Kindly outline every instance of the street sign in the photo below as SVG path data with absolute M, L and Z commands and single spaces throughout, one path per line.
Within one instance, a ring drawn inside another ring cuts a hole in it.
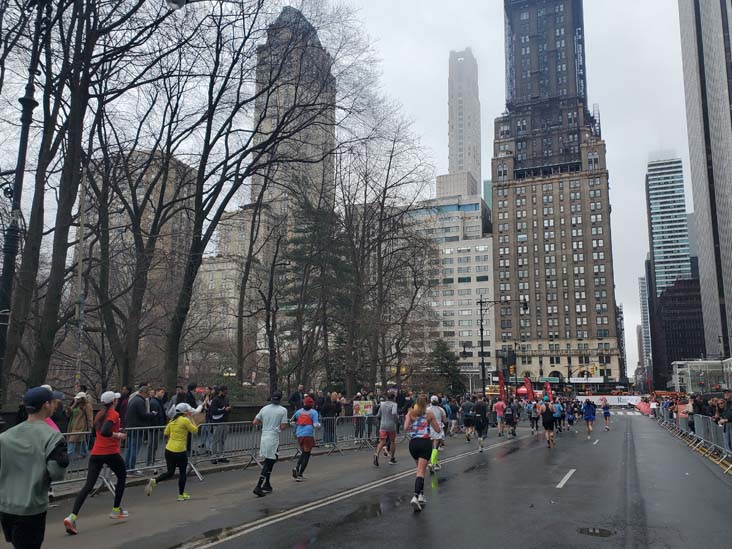
M 556 377 L 540 377 L 539 380 L 541 382 L 558 383 L 560 382 L 560 378 Z
M 570 383 L 575 384 L 579 384 L 604 383 L 604 377 L 580 377 L 576 378 L 572 377 L 574 378 L 570 378 Z

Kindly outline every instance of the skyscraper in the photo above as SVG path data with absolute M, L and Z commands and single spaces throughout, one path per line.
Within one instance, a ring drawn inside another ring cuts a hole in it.
M 455 174 L 468 171 L 476 182 L 481 182 L 481 128 L 477 62 L 469 47 L 462 51 L 451 51 L 449 62 L 448 100 L 449 118 L 449 174 Z
M 730 329 L 732 325 L 732 184 L 732 81 L 731 8 L 729 0 L 679 0 L 680 21 L 691 173 L 698 242 L 699 267 L 706 346 L 708 353 L 730 356 Z
M 332 153 L 335 147 L 335 121 L 336 83 L 332 72 L 333 60 L 321 43 L 315 28 L 299 10 L 287 5 L 267 30 L 267 41 L 257 47 L 257 96 L 254 107 L 255 145 L 281 136 L 289 136 L 276 147 L 276 153 L 268 155 L 266 166 L 252 178 L 251 201 L 256 203 L 260 192 L 264 186 L 263 202 L 271 206 L 273 215 L 283 216 L 291 223 L 293 217 L 287 214 L 307 200 L 315 207 L 333 202 L 335 193 Z
M 610 384 L 620 379 L 620 352 L 618 344 L 610 224 L 609 183 L 598 115 L 588 110 L 582 0 L 505 0 L 507 112 L 495 120 L 494 157 L 492 167 L 494 222 L 494 264 L 497 270 L 496 293 L 501 302 L 496 308 L 496 329 L 504 348 L 516 346 L 521 363 L 518 370 L 552 377 L 602 377 Z
M 673 285 L 677 279 L 691 279 L 691 269 L 688 228 L 684 189 L 683 168 L 682 159 L 658 159 L 649 162 L 646 178 L 646 198 L 649 238 L 655 296 L 659 296 L 665 289 Z
M 644 369 L 646 379 L 652 378 L 652 358 L 651 335 L 649 307 L 648 294 L 648 285 L 645 277 L 640 277 L 638 281 L 639 285 L 639 297 L 641 309 L 641 333 L 642 339 L 638 346 L 642 345 L 643 352 L 641 365 Z

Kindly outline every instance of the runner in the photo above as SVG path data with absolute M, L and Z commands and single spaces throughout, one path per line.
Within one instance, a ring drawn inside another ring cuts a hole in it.
M 498 423 L 499 433 L 499 437 L 502 436 L 505 428 L 504 419 L 504 413 L 507 405 L 503 402 L 503 398 L 499 397 L 497 402 L 493 406 L 492 411 L 496 413 Z
M 516 437 L 516 431 L 517 415 L 516 406 L 513 400 L 510 400 L 509 405 L 505 408 L 504 415 L 504 425 L 508 428 L 508 432 L 512 437 Z
M 562 431 L 562 426 L 564 411 L 563 406 L 560 402 L 558 398 L 553 401 L 552 407 L 554 411 L 553 415 L 555 422 L 555 430 L 561 433 Z
M 431 473 L 441 469 L 441 465 L 439 463 L 439 451 L 440 447 L 444 442 L 444 427 L 437 431 L 432 431 L 430 437 L 433 444 L 433 448 L 430 459 L 429 468 Z M 439 404 L 439 398 L 435 395 L 433 395 L 430 400 L 430 406 L 426 409 L 433 414 L 442 428 L 446 424 L 446 412 Z
M 566 409 L 566 418 L 568 426 L 567 429 L 568 432 L 572 430 L 575 424 L 576 418 L 573 405 L 570 403 L 568 403 Z M 574 431 L 577 433 L 577 430 Z
M 528 415 L 530 420 L 531 429 L 532 435 L 538 433 L 539 427 L 539 421 L 540 415 L 539 404 L 536 398 L 534 401 L 529 403 Z
M 450 424 L 450 428 L 449 430 L 450 436 L 455 436 L 458 431 L 458 405 L 456 400 L 452 399 L 450 402 L 450 412 L 449 416 Z
M 596 405 L 589 399 L 587 399 L 582 407 L 582 412 L 586 425 L 587 439 L 589 440 L 591 438 L 591 434 L 593 430 L 593 424 L 595 419 L 596 413 Z
M 417 463 L 414 494 L 410 502 L 415 512 L 420 512 L 427 503 L 424 497 L 424 482 L 425 474 L 432 450 L 432 445 L 430 434 L 432 430 L 440 432 L 442 428 L 433 413 L 427 410 L 427 398 L 423 394 L 418 397 L 415 406 L 409 410 L 405 419 L 404 428 L 410 440 L 409 445 L 410 454 Z
M 312 449 L 315 445 L 314 434 L 314 429 L 320 427 L 318 412 L 313 409 L 314 401 L 312 397 L 306 396 L 303 402 L 303 407 L 295 413 L 293 417 L 299 449 L 301 453 L 298 459 L 296 467 L 292 469 L 293 478 L 300 483 L 304 480 L 303 474 L 309 462 Z
M 554 432 L 555 419 L 554 416 L 554 411 L 553 407 L 549 401 L 549 396 L 543 396 L 543 402 L 540 408 L 540 413 L 542 418 L 542 422 L 545 432 L 545 437 L 547 442 L 547 446 L 551 448 L 555 445 Z
M 41 548 L 44 539 L 51 481 L 63 480 L 69 462 L 65 438 L 45 423 L 45 419 L 53 413 L 55 401 L 64 396 L 42 387 L 28 389 L 23 398 L 23 404 L 28 414 L 27 418 L 0 435 L 0 485 L 2 489 L 0 496 L 0 520 L 5 540 L 16 548 Z
M 120 453 L 120 441 L 126 439 L 126 434 L 120 431 L 120 415 L 115 409 L 117 402 L 121 395 L 108 390 L 99 397 L 104 407 L 96 415 L 94 421 L 95 441 L 88 464 L 88 472 L 85 484 L 76 498 L 71 514 L 64 519 L 64 525 L 68 534 L 74 535 L 78 533 L 76 525 L 76 521 L 81 508 L 88 495 L 94 487 L 101 471 L 105 464 L 111 469 L 117 478 L 112 512 L 108 515 L 110 519 L 124 519 L 128 518 L 128 511 L 121 509 L 121 501 L 125 490 L 126 472 L 124 461 Z
M 394 394 L 391 391 L 387 396 L 388 400 L 380 405 L 376 417 L 380 418 L 380 423 L 379 436 L 380 440 L 373 457 L 373 462 L 375 466 L 379 467 L 379 453 L 389 444 L 390 465 L 396 464 L 395 456 L 396 446 L 396 427 L 398 420 L 398 416 L 397 407 Z
M 149 480 L 145 488 L 145 494 L 149 497 L 158 483 L 172 478 L 177 467 L 179 473 L 178 484 L 179 493 L 176 501 L 186 501 L 190 499 L 190 495 L 185 490 L 187 477 L 188 461 L 187 447 L 189 434 L 194 434 L 198 433 L 198 426 L 191 421 L 192 416 L 201 412 L 203 408 L 203 403 L 194 410 L 188 403 L 184 402 L 175 406 L 176 416 L 166 425 L 163 435 L 167 440 L 165 448 L 165 456 L 167 471 Z
M 479 451 L 483 453 L 485 435 L 488 428 L 488 406 L 485 400 L 485 397 L 481 397 L 479 401 L 475 403 L 475 405 L 473 409 L 475 429 L 479 442 Z
M 602 407 L 605 427 L 605 431 L 610 431 L 610 407 L 607 401 L 607 399 L 603 399 L 602 403 Z
M 471 442 L 471 436 L 474 432 L 474 405 L 475 397 L 469 398 L 462 404 L 461 409 L 463 417 L 463 424 L 465 428 L 465 433 L 467 442 Z
M 273 490 L 269 480 L 274 466 L 278 458 L 277 452 L 279 443 L 279 433 L 288 427 L 287 418 L 287 409 L 280 405 L 283 396 L 281 391 L 274 391 L 271 396 L 271 404 L 264 406 L 258 413 L 253 422 L 255 426 L 262 425 L 262 430 L 260 446 L 260 456 L 265 459 L 257 485 L 253 491 L 258 497 L 262 497 Z

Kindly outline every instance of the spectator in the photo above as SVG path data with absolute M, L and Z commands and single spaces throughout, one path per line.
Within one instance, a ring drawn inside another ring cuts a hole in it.
M 29 415 L 27 419 L 0 435 L 0 520 L 6 541 L 17 548 L 40 548 L 43 542 L 51 481 L 63 479 L 68 462 L 67 448 L 63 436 L 44 423 L 53 411 L 53 401 L 60 399 L 63 395 L 41 387 L 28 390 L 24 398 L 24 404 Z
M 228 390 L 226 386 L 220 386 L 216 395 L 211 403 L 210 410 L 210 420 L 213 425 L 213 435 L 212 450 L 214 457 L 212 464 L 223 463 L 227 463 L 230 461 L 224 456 L 225 448 L 225 442 L 228 426 L 224 425 L 228 420 L 231 409 L 228 398 Z
M 304 392 L 303 394 L 304 387 L 301 383 L 296 390 L 298 391 L 293 392 L 290 397 L 289 400 L 290 405 L 296 410 L 301 408 L 304 397 Z
M 69 433 L 79 433 L 68 435 L 68 454 L 70 459 L 82 459 L 87 455 L 88 445 L 88 432 L 92 430 L 93 416 L 93 410 L 92 405 L 85 392 L 79 392 L 74 398 L 73 402 L 66 412 L 69 418 Z
M 166 415 L 164 412 L 164 406 L 163 402 L 165 395 L 165 388 L 159 386 L 153 394 L 149 401 L 150 409 L 150 413 L 154 416 L 151 420 L 151 425 L 161 427 L 166 425 Z M 154 466 L 156 454 L 162 438 L 162 429 L 149 432 L 147 456 L 146 466 Z
M 182 386 L 176 386 L 176 391 L 174 396 L 170 398 L 166 405 L 166 414 L 168 419 L 172 419 L 176 414 L 175 410 L 175 406 L 179 403 L 185 402 L 186 398 L 186 393 Z
M 152 425 L 156 414 L 150 412 L 149 391 L 148 386 L 141 386 L 137 392 L 130 397 L 128 402 L 125 423 L 127 430 L 132 429 L 132 431 L 127 433 L 127 450 L 125 458 L 125 465 L 127 470 L 134 474 L 140 474 L 140 472 L 135 470 L 136 464 L 137 453 L 143 442 L 144 432 L 144 428 Z
M 126 417 L 129 398 L 130 392 L 130 388 L 127 386 L 123 386 L 120 391 L 120 397 L 118 401 L 116 406 L 116 410 L 119 414 L 121 423 L 120 428 L 123 431 L 126 427 Z
M 198 403 L 196 398 L 195 391 L 197 387 L 196 383 L 193 382 L 188 384 L 187 389 L 186 398 L 185 396 L 185 402 L 194 409 L 198 407 Z
M 341 405 L 338 399 L 338 395 L 336 392 L 332 392 L 329 399 L 326 399 L 321 410 L 321 415 L 323 419 L 324 431 L 323 435 L 325 444 L 331 444 L 336 442 L 336 425 L 337 419 L 341 414 Z

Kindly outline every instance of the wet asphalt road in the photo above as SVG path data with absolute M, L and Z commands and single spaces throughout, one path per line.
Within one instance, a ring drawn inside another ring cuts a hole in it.
M 444 468 L 426 481 L 427 508 L 417 515 L 409 505 L 415 478 L 404 446 L 397 466 L 372 467 L 368 450 L 312 459 L 304 483 L 295 483 L 289 475 L 290 462 L 278 463 L 273 477 L 274 493 L 260 500 L 250 494 L 257 474 L 253 469 L 209 475 L 203 484 L 190 479 L 189 487 L 194 499 L 185 503 L 175 502 L 175 480 L 161 485 L 152 498 L 145 498 L 140 488 L 129 489 L 124 502 L 132 515 L 126 523 L 112 522 L 104 517 L 110 504 L 108 494 L 89 500 L 79 519 L 80 536 L 67 538 L 59 524 L 71 502 L 50 510 L 45 546 L 58 548 L 83 546 L 153 548 L 309 548 L 382 546 L 401 547 L 475 547 L 498 546 L 558 548 L 623 547 L 635 548 L 732 547 L 732 521 L 728 518 L 732 493 L 732 476 L 724 477 L 721 470 L 677 441 L 647 417 L 616 415 L 611 432 L 598 431 L 589 442 L 583 433 L 562 433 L 555 449 L 547 450 L 542 437 L 521 430 L 517 440 L 503 440 L 492 430 L 486 445 L 494 445 L 481 454 L 463 439 L 451 439 L 443 455 Z

